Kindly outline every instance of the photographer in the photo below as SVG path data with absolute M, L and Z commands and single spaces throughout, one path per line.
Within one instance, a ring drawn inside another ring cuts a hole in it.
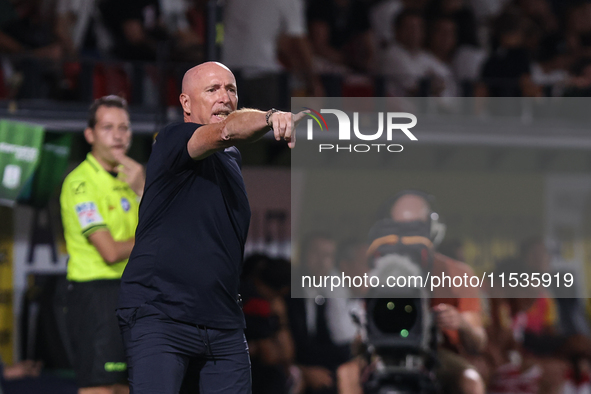
M 360 394 L 362 385 L 371 392 L 378 392 L 383 385 L 394 388 L 402 387 L 403 392 L 441 392 L 435 387 L 428 388 L 434 373 L 442 393 L 485 394 L 485 386 L 481 376 L 467 358 L 481 353 L 488 341 L 481 318 L 481 304 L 477 290 L 467 287 L 439 287 L 434 289 L 430 299 L 425 299 L 425 288 L 409 286 L 389 301 L 378 293 L 367 298 L 368 330 L 368 343 L 378 351 L 368 360 L 371 364 L 365 368 L 363 362 L 350 362 L 340 368 L 338 377 L 355 376 L 360 379 L 346 379 L 349 384 L 338 385 L 345 388 L 339 394 Z M 443 236 L 444 228 L 437 220 L 437 214 L 431 210 L 431 196 L 417 191 L 405 191 L 391 200 L 370 232 L 371 244 L 367 253 L 373 260 L 372 274 L 381 278 L 419 275 L 428 273 L 433 276 L 470 276 L 474 273 L 467 265 L 435 252 L 434 247 Z M 427 348 L 436 349 L 437 367 L 433 370 L 432 358 Z M 437 345 L 433 342 L 434 327 L 441 335 Z M 431 311 L 426 314 L 412 310 Z M 402 311 L 398 312 L 397 305 L 402 305 Z
M 438 355 L 440 366 L 437 371 L 437 377 L 444 392 L 457 393 L 459 389 L 464 394 L 484 393 L 485 389 L 483 380 L 478 372 L 467 360 L 465 356 L 479 353 L 484 349 L 487 339 L 481 316 L 481 307 L 478 292 L 474 289 L 466 287 L 453 287 L 449 289 L 443 288 L 436 288 L 432 295 L 431 302 L 432 309 L 437 327 L 443 332 L 444 342 L 438 346 Z M 394 201 L 390 209 L 390 217 L 395 223 L 420 222 L 430 221 L 431 209 L 430 204 L 423 195 L 410 192 L 402 195 Z M 464 264 L 438 253 L 434 253 L 432 275 L 440 275 L 444 272 L 450 276 L 463 276 L 466 272 L 470 277 L 473 273 L 471 268 Z

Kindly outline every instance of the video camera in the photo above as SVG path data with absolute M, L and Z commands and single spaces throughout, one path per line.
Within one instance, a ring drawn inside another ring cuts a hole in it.
M 369 364 L 375 366 L 370 378 L 363 384 L 365 394 L 438 393 L 433 371 L 436 363 L 437 330 L 432 317 L 428 293 L 420 284 L 433 265 L 433 247 L 430 235 L 430 223 L 420 222 L 399 223 L 386 218 L 377 222 L 370 231 L 368 255 L 372 262 L 372 270 L 370 274 L 379 278 L 381 285 L 370 290 L 366 298 L 366 321 L 365 325 Z M 406 278 L 397 282 L 395 278 Z

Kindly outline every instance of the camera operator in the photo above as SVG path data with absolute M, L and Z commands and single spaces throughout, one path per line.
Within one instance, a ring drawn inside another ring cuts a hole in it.
M 467 287 L 441 288 L 435 288 L 430 300 L 423 304 L 428 309 L 430 305 L 434 322 L 442 335 L 442 340 L 437 347 L 438 366 L 435 372 L 441 391 L 444 393 L 485 394 L 485 386 L 480 374 L 467 358 L 482 352 L 487 342 L 487 338 L 481 318 L 481 303 L 477 290 Z M 430 204 L 431 196 L 417 191 L 406 191 L 399 194 L 384 207 L 379 224 L 388 226 L 401 228 L 430 229 L 430 242 L 416 241 L 427 249 L 422 249 L 421 256 L 428 249 L 432 257 L 431 275 L 464 276 L 473 274 L 472 270 L 465 264 L 435 252 L 433 244 L 437 244 L 443 233 Z M 398 388 L 402 381 L 393 375 L 380 375 L 385 379 L 371 380 L 372 371 L 377 371 L 379 358 L 371 360 L 355 359 L 339 367 L 339 394 L 361 394 L 369 378 L 374 390 L 376 385 L 386 384 L 390 388 Z M 380 277 L 389 274 L 406 272 L 414 276 L 420 269 L 410 256 L 390 254 L 386 251 L 389 244 L 396 245 L 401 238 L 393 233 L 374 239 L 368 251 L 369 255 L 376 252 L 373 273 Z M 381 325 L 386 331 L 386 338 L 391 331 L 399 330 L 402 325 L 416 323 L 404 323 L 404 315 L 394 329 L 390 323 L 383 327 L 384 319 L 393 316 L 380 312 Z M 408 391 L 410 386 L 402 384 L 401 389 L 405 392 L 414 392 L 418 389 L 422 392 L 433 392 L 425 385 L 414 386 L 414 391 Z M 377 324 L 376 312 L 379 308 L 372 311 L 373 317 L 368 319 Z M 398 378 L 404 379 L 405 371 L 398 369 Z M 380 245 L 386 249 L 372 251 L 373 245 Z M 407 238 L 408 243 L 400 241 L 408 247 L 412 247 L 414 242 Z M 384 336 L 369 339 L 370 344 L 373 340 L 384 340 Z M 424 238 L 421 236 L 408 236 L 408 238 Z M 394 310 L 394 302 L 388 309 Z M 389 267 L 398 267 L 391 272 Z M 426 317 L 417 318 L 424 322 Z M 391 346 L 382 342 L 381 346 Z M 365 361 L 372 362 L 368 366 Z M 422 371 L 420 367 L 414 371 Z M 386 342 L 393 340 L 389 337 Z
M 468 361 L 465 356 L 478 354 L 484 349 L 487 339 L 481 316 L 481 306 L 478 291 L 467 287 L 453 287 L 449 288 L 436 288 L 432 295 L 431 304 L 436 324 L 443 334 L 444 342 L 438 347 L 438 355 L 440 366 L 437 371 L 437 376 L 444 393 L 455 393 L 459 391 L 465 394 L 485 394 L 484 383 L 479 373 Z M 396 222 L 425 222 L 431 220 L 431 207 L 425 196 L 419 193 L 408 192 L 395 199 L 389 211 L 390 218 Z M 471 268 L 464 264 L 438 253 L 434 253 L 432 275 L 440 275 L 444 272 L 450 276 L 474 275 Z

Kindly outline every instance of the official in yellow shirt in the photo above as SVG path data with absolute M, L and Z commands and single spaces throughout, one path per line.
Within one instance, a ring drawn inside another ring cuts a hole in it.
M 118 96 L 107 96 L 96 100 L 90 108 L 88 127 L 84 131 L 85 138 L 92 147 L 85 160 L 65 178 L 60 198 L 61 211 L 67 250 L 69 255 L 67 275 L 70 284 L 68 294 L 68 326 L 75 357 L 74 363 L 79 387 L 79 394 L 111 394 L 128 393 L 126 359 L 115 314 L 121 277 L 134 244 L 134 235 L 138 220 L 139 201 L 143 192 L 145 177 L 143 166 L 125 155 L 131 143 L 131 130 L 126 101 Z

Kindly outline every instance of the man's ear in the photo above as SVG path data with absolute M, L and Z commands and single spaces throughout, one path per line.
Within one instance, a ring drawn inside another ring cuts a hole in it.
M 190 102 L 190 98 L 187 94 L 183 93 L 181 93 L 179 97 L 179 100 L 181 105 L 183 109 L 183 112 L 189 115 L 191 114 Z
M 84 131 L 84 136 L 87 142 L 91 145 L 93 145 L 94 141 L 94 135 L 93 130 L 89 127 L 87 127 Z

